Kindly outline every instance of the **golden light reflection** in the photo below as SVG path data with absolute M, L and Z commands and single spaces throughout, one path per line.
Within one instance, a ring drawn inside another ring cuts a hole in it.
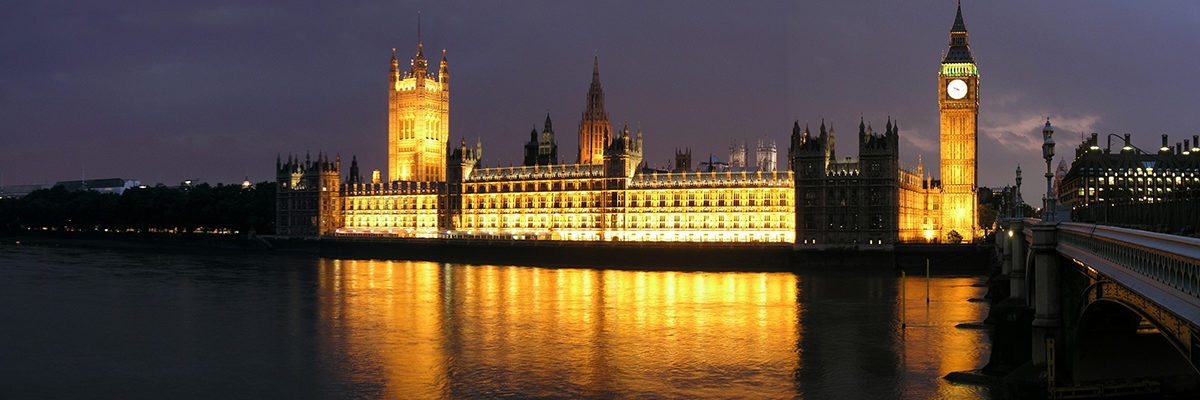
M 984 297 L 985 288 L 972 286 L 980 280 L 972 277 L 936 278 L 928 280 L 923 276 L 909 276 L 901 282 L 907 286 L 906 290 L 897 290 L 897 294 L 906 293 L 905 302 L 897 300 L 897 304 L 903 304 L 908 326 L 903 333 L 905 369 L 918 370 L 934 376 L 944 376 L 952 372 L 968 371 L 982 368 L 991 348 L 983 338 L 986 331 L 956 328 L 958 324 L 979 324 L 987 315 L 987 303 L 969 301 Z M 955 385 L 938 385 L 933 398 L 962 398 L 978 389 L 969 386 Z
M 721 385 L 734 393 L 757 393 L 769 397 L 792 397 L 796 392 L 793 373 L 798 362 L 797 341 L 796 275 L 784 273 L 706 273 L 560 269 L 489 266 L 446 266 L 425 262 L 349 261 L 321 260 L 320 294 L 331 304 L 320 315 L 335 322 L 325 336 L 342 341 L 328 345 L 349 353 L 356 369 L 372 375 L 385 372 L 383 397 L 451 398 L 451 373 L 468 374 L 487 372 L 507 381 L 508 389 L 533 396 L 569 393 L 585 397 L 640 396 L 691 390 L 663 377 L 682 368 L 732 373 Z
M 971 397 L 975 388 L 945 383 L 940 378 L 950 372 L 979 369 L 989 353 L 984 332 L 954 328 L 958 323 L 977 323 L 985 317 L 986 305 L 967 301 L 984 295 L 978 278 L 935 278 L 928 281 L 930 302 L 925 303 L 925 277 L 917 276 L 901 281 L 887 274 L 799 275 L 784 273 L 711 273 L 668 271 L 631 271 L 460 265 L 402 261 L 354 261 L 321 259 L 318 285 L 323 353 L 343 363 L 335 369 L 379 389 L 378 398 L 449 398 L 469 393 L 479 397 L 515 392 L 528 397 L 557 396 L 580 398 L 653 397 L 666 393 L 685 398 L 714 397 L 736 393 L 753 398 L 791 398 L 799 395 L 909 393 L 945 398 Z M 907 286 L 903 311 L 899 297 L 901 283 Z M 901 331 L 897 322 L 902 311 L 909 326 Z

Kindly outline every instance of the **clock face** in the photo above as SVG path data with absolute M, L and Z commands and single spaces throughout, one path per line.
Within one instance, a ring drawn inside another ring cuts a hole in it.
M 966 96 L 968 89 L 967 85 L 964 81 L 959 79 L 956 79 L 948 83 L 947 89 L 947 93 L 951 98 L 956 99 L 961 99 Z

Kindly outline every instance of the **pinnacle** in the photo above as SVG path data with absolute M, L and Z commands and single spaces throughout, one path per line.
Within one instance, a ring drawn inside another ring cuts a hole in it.
M 593 76 L 593 81 L 598 82 L 598 50 L 596 50 L 594 54 Z
M 951 30 L 951 32 L 967 32 L 964 20 L 962 16 L 961 5 L 960 1 L 957 8 L 955 20 Z

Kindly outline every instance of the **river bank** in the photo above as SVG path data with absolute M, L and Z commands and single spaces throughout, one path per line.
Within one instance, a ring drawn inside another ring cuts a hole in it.
M 457 239 L 367 238 L 326 237 L 318 239 L 252 235 L 97 232 L 28 231 L 0 236 L 0 244 L 109 249 L 152 252 L 207 252 L 291 254 L 348 259 L 384 259 L 507 265 L 625 269 L 665 269 L 731 271 L 786 271 L 817 268 L 843 269 L 863 267 L 900 269 L 912 274 L 923 274 L 927 264 L 933 274 L 985 274 L 994 252 L 989 245 L 898 245 L 891 249 L 848 249 L 796 250 L 789 244 L 763 243 L 655 243 L 536 241 Z

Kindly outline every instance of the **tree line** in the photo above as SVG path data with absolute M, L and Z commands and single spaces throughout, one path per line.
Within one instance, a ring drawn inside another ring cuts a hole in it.
M 201 184 L 188 187 L 168 187 L 160 185 L 153 187 L 127 189 L 122 194 L 102 193 L 91 191 L 70 191 L 60 186 L 35 191 L 21 198 L 0 199 L 0 231 L 14 232 L 33 229 L 96 231 L 107 230 L 149 232 L 228 232 L 268 234 L 274 233 L 276 183 L 263 182 L 247 188 L 237 185 L 216 185 Z

